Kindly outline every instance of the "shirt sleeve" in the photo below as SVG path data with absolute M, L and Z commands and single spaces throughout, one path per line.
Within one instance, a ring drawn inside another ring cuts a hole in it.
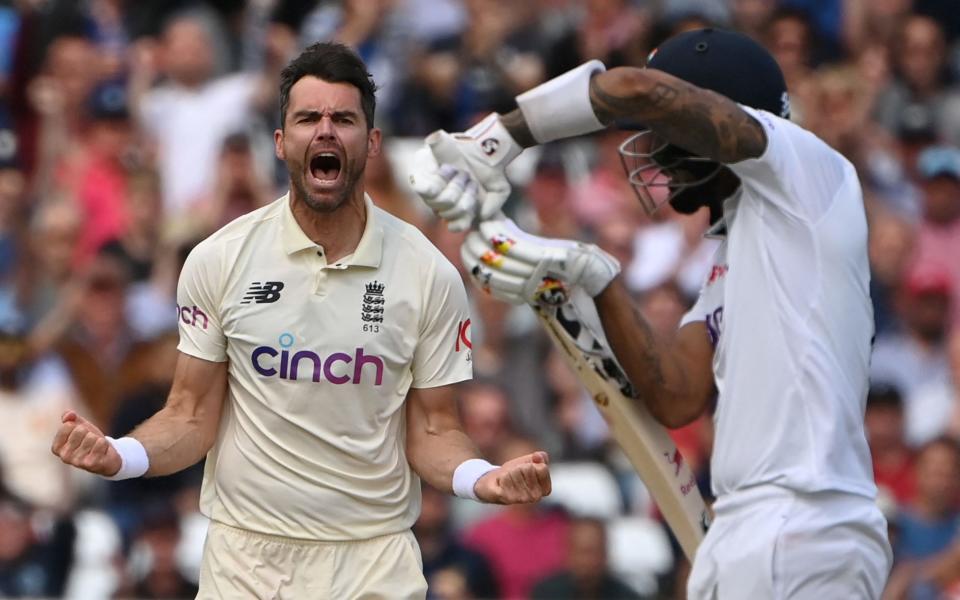
M 807 221 L 817 221 L 832 205 L 837 191 L 853 168 L 845 158 L 812 133 L 787 120 L 767 112 L 740 105 L 764 128 L 767 140 L 766 148 L 760 157 L 726 165 L 740 178 L 743 188 L 751 192 L 743 196 L 749 200 L 761 200 L 792 217 Z
M 424 311 L 422 315 L 418 341 L 413 360 L 413 388 L 428 388 L 454 383 L 472 378 L 472 343 L 470 339 L 470 324 L 469 307 L 463 282 L 457 270 L 443 256 L 435 259 L 435 266 L 426 283 Z
M 220 306 L 222 283 L 221 264 L 213 246 L 207 243 L 200 243 L 189 255 L 180 274 L 177 291 L 177 304 L 179 339 L 178 350 L 191 356 L 214 362 L 223 362 L 227 360 L 226 349 L 226 340 L 221 325 Z

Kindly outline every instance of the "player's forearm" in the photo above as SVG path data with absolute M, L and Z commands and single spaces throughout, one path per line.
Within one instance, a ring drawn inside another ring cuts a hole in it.
M 706 407 L 705 399 L 693 382 L 682 361 L 672 349 L 670 341 L 659 338 L 650 325 L 633 305 L 632 299 L 618 276 L 595 300 L 606 336 L 616 357 L 639 394 L 640 399 L 655 418 L 667 427 L 679 427 L 695 420 Z
M 149 469 L 145 476 L 160 476 L 174 473 L 191 466 L 201 460 L 210 449 L 215 439 L 219 415 L 209 415 L 200 410 L 193 409 L 171 397 L 165 407 L 135 429 L 130 435 L 138 440 L 144 447 L 149 458 Z
M 436 489 L 450 494 L 453 490 L 452 483 L 454 470 L 466 460 L 480 457 L 480 453 L 468 436 L 458 428 L 451 428 L 444 430 L 429 430 L 416 433 L 408 432 L 406 452 L 408 461 L 415 472 L 425 481 Z
M 619 119 L 640 123 L 656 132 L 668 141 L 696 155 L 716 160 L 725 164 L 761 156 L 766 146 L 766 137 L 762 127 L 736 103 L 716 93 L 698 87 L 658 70 L 629 67 L 619 67 L 592 75 L 589 85 L 589 101 L 596 119 L 606 126 Z M 536 141 L 521 110 L 517 109 L 501 117 L 501 122 L 517 143 L 524 147 L 535 145 Z

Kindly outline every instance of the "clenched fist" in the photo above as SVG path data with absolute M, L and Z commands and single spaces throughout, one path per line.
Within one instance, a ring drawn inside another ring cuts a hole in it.
M 551 484 L 547 452 L 538 451 L 508 461 L 498 468 L 483 475 L 476 483 L 474 488 L 477 498 L 483 502 L 502 504 L 519 504 L 536 502 L 551 493 Z
M 66 411 L 62 417 L 62 423 L 55 436 L 51 450 L 65 463 L 95 474 L 109 477 L 115 475 L 122 466 L 121 456 L 98 428 L 72 411 Z

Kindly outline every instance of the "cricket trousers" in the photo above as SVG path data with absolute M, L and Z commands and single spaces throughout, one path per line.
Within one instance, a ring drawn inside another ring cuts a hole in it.
M 325 600 L 424 599 L 427 585 L 422 572 L 422 560 L 417 542 L 410 530 L 365 540 L 334 542 L 309 541 L 255 533 L 212 521 L 205 542 L 197 600 Z
M 836 492 L 798 493 L 775 486 L 758 486 L 721 497 L 714 505 L 715 518 L 695 557 L 687 588 L 689 600 L 875 600 L 881 597 L 892 563 L 892 554 L 887 534 L 887 522 L 874 502 L 868 498 Z

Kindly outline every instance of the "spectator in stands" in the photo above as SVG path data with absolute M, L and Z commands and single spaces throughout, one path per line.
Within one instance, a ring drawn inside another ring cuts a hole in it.
M 913 571 L 912 562 L 930 558 L 948 549 L 960 530 L 960 512 L 957 508 L 958 494 L 960 490 L 960 443 L 950 438 L 939 438 L 927 444 L 919 453 L 917 460 L 917 495 L 913 503 L 902 511 L 897 519 L 898 533 L 897 543 L 894 549 L 896 560 L 903 563 L 894 569 L 891 579 L 892 584 L 902 577 L 902 572 Z M 920 600 L 933 600 L 939 597 L 937 588 L 931 582 L 917 581 L 910 587 L 909 598 Z
M 570 525 L 566 515 L 543 504 L 523 504 L 508 506 L 496 514 L 470 527 L 463 535 L 464 544 L 482 554 L 492 567 L 502 597 L 510 599 L 526 598 L 533 586 L 544 577 L 562 568 L 566 560 L 565 545 Z M 534 444 L 528 440 L 518 440 L 503 446 L 498 454 L 493 457 L 498 463 L 529 452 L 526 448 L 535 448 Z
M 89 125 L 83 138 L 79 156 L 73 165 L 73 178 L 68 187 L 72 192 L 83 216 L 83 224 L 75 252 L 75 264 L 84 265 L 109 241 L 123 235 L 128 223 L 127 204 L 127 164 L 131 159 L 135 137 L 127 104 L 125 87 L 118 81 L 97 86 L 89 101 Z
M 603 460 L 609 439 L 609 431 L 590 394 L 586 392 L 581 381 L 565 362 L 559 352 L 554 349 L 549 354 L 544 366 L 546 373 L 546 384 L 552 392 L 552 416 L 548 422 L 560 437 L 560 447 L 552 453 L 553 459 L 565 461 Z M 541 437 L 547 428 L 543 426 L 535 430 Z
M 137 340 L 128 322 L 126 307 L 129 277 L 122 264 L 111 256 L 99 254 L 84 275 L 81 288 L 61 331 L 57 337 L 56 350 L 65 361 L 82 399 L 98 427 L 108 429 L 121 398 L 139 386 L 149 372 L 151 345 L 149 341 Z
M 960 149 L 948 146 L 930 147 L 920 154 L 917 163 L 917 170 L 920 177 L 923 196 L 923 218 L 917 240 L 917 261 L 922 264 L 936 265 L 944 269 L 948 275 L 951 292 L 955 298 L 960 298 L 960 252 Z M 952 324 L 960 327 L 960 302 L 956 302 L 952 311 Z
M 396 130 L 405 135 L 427 134 L 438 127 L 453 131 L 468 128 L 485 112 L 508 110 L 516 94 L 544 80 L 544 68 L 534 22 L 530 18 L 533 3 L 509 3 L 505 0 L 469 0 L 464 3 L 468 16 L 465 31 L 433 41 L 423 55 L 415 62 L 410 83 L 406 91 L 406 101 L 397 109 Z
M 636 3 L 625 0 L 589 0 L 584 3 L 582 16 L 577 24 L 563 36 L 556 40 L 546 53 L 546 77 L 552 78 L 591 59 L 601 60 L 608 68 L 617 66 L 642 64 L 649 49 L 649 32 L 651 25 L 650 14 Z
M 904 325 L 904 331 L 877 338 L 873 351 L 871 363 L 871 378 L 876 381 L 884 381 L 894 384 L 903 394 L 908 415 L 913 394 L 923 385 L 932 381 L 945 381 L 948 377 L 945 349 L 945 342 L 948 331 L 951 293 L 949 279 L 943 270 L 934 265 L 916 265 L 906 274 L 906 280 L 898 293 L 897 308 Z
M 444 572 L 452 570 L 460 574 L 463 578 L 464 592 L 475 598 L 494 598 L 499 596 L 498 589 L 489 565 L 484 556 L 464 546 L 456 537 L 456 533 L 451 529 L 450 514 L 450 506 L 451 498 L 424 484 L 422 490 L 421 513 L 412 529 L 418 541 L 423 560 L 424 575 L 431 590 L 436 586 L 435 576 L 439 573 L 441 577 L 445 577 Z M 428 589 L 428 598 L 435 597 Z
M 729 4 L 731 9 L 731 24 L 733 28 L 758 40 L 763 39 L 766 26 L 779 4 L 778 0 L 731 0 Z
M 577 518 L 570 522 L 567 549 L 566 568 L 542 580 L 534 586 L 529 598 L 536 600 L 570 600 L 592 598 L 611 600 L 634 600 L 642 597 L 610 573 L 607 561 L 607 548 L 606 527 L 603 521 L 591 518 Z
M 483 456 L 493 456 L 499 453 L 504 445 L 516 440 L 517 436 L 512 423 L 509 411 L 509 400 L 506 390 L 496 380 L 480 378 L 472 381 L 464 385 L 460 395 L 460 411 L 464 429 Z
M 133 596 L 142 600 L 191 599 L 196 597 L 198 590 L 196 582 L 188 581 L 180 571 L 177 561 L 177 549 L 181 539 L 181 531 L 179 517 L 171 505 L 160 502 L 150 507 L 133 541 L 130 560 L 133 579 Z
M 943 31 L 935 20 L 921 15 L 911 15 L 902 20 L 893 51 L 896 79 L 879 97 L 877 107 L 877 120 L 888 129 L 894 128 L 904 112 L 926 109 L 932 111 L 935 129 L 940 137 L 954 144 L 960 144 L 960 93 L 947 86 L 946 49 Z
M 264 73 L 241 73 L 220 77 L 215 76 L 215 56 L 209 21 L 198 13 L 183 13 L 173 17 L 165 27 L 157 54 L 144 53 L 131 71 L 131 94 L 141 126 L 157 145 L 157 158 L 162 180 L 166 218 L 175 220 L 187 219 L 197 203 L 212 194 L 218 156 L 224 140 L 229 134 L 246 128 L 258 109 L 265 108 L 275 95 L 277 73 L 284 57 L 269 56 Z M 161 75 L 166 78 L 165 83 L 150 90 L 154 79 Z
M 60 597 L 63 593 L 73 557 L 74 526 L 67 520 L 54 518 L 44 527 L 38 527 L 40 521 L 34 521 L 35 509 L 26 502 L 0 487 L 0 578 L 0 598 L 15 598 Z
M 769 50 L 781 68 L 790 94 L 791 119 L 805 125 L 811 111 L 810 100 L 813 84 L 811 80 L 815 37 L 814 25 L 806 12 L 798 9 L 780 8 L 771 15 L 764 29 L 762 41 Z
M 377 84 L 378 119 L 376 125 L 391 132 L 390 124 L 382 122 L 385 117 L 394 114 L 399 97 L 405 83 L 406 69 L 412 49 L 412 16 L 403 10 L 405 3 L 394 0 L 345 0 L 341 2 L 315 2 L 311 10 L 304 15 L 298 15 L 295 6 L 298 2 L 283 1 L 274 14 L 274 19 L 289 29 L 291 34 L 297 36 L 300 48 L 305 47 L 318 40 L 336 41 L 352 47 L 360 54 Z
M 877 337 L 886 337 L 894 334 L 902 329 L 902 324 L 895 307 L 895 296 L 908 270 L 913 251 L 916 234 L 915 227 L 903 217 L 884 210 L 873 210 L 870 215 L 870 233 L 868 250 L 871 267 L 871 298 L 873 303 L 876 332 Z
M 882 383 L 875 383 L 869 388 L 865 414 L 865 428 L 872 459 L 874 474 L 877 485 L 891 493 L 898 504 L 904 505 L 913 500 L 915 492 L 914 463 L 912 450 L 906 444 L 904 432 L 904 407 L 900 392 L 893 386 Z
M 907 428 L 906 435 L 908 443 L 916 448 L 942 435 L 949 435 L 960 441 L 960 329 L 955 328 L 948 340 L 946 346 L 947 359 L 949 367 L 949 378 L 942 380 L 934 380 L 926 383 L 919 387 L 911 399 L 910 411 L 907 415 Z
M 28 164 L 36 164 L 33 180 L 33 192 L 41 197 L 47 193 L 54 183 L 70 187 L 74 185 L 70 166 L 83 156 L 78 156 L 82 144 L 89 115 L 88 99 L 97 81 L 97 63 L 95 50 L 87 38 L 76 34 L 60 36 L 47 48 L 41 72 L 28 83 L 27 92 L 29 104 L 37 121 L 36 144 L 28 144 L 36 149 L 36 156 L 26 156 Z
M 75 477 L 49 453 L 44 439 L 56 432 L 49 426 L 66 410 L 77 410 L 82 414 L 87 412 L 86 407 L 82 405 L 65 366 L 58 356 L 53 355 L 33 356 L 29 347 L 22 317 L 8 306 L 0 316 L 0 420 L 8 430 L 0 439 L 0 472 L 5 476 L 0 484 L 36 507 L 64 512 L 74 504 L 84 484 L 93 481 L 85 476 Z
M 272 192 L 255 159 L 250 136 L 242 131 L 228 135 L 223 141 L 216 165 L 215 183 L 208 197 L 198 202 L 194 217 L 191 221 L 182 223 L 184 229 L 177 228 L 174 235 L 178 239 L 185 239 L 193 237 L 202 237 L 219 229 L 236 218 L 266 205 L 274 199 Z

